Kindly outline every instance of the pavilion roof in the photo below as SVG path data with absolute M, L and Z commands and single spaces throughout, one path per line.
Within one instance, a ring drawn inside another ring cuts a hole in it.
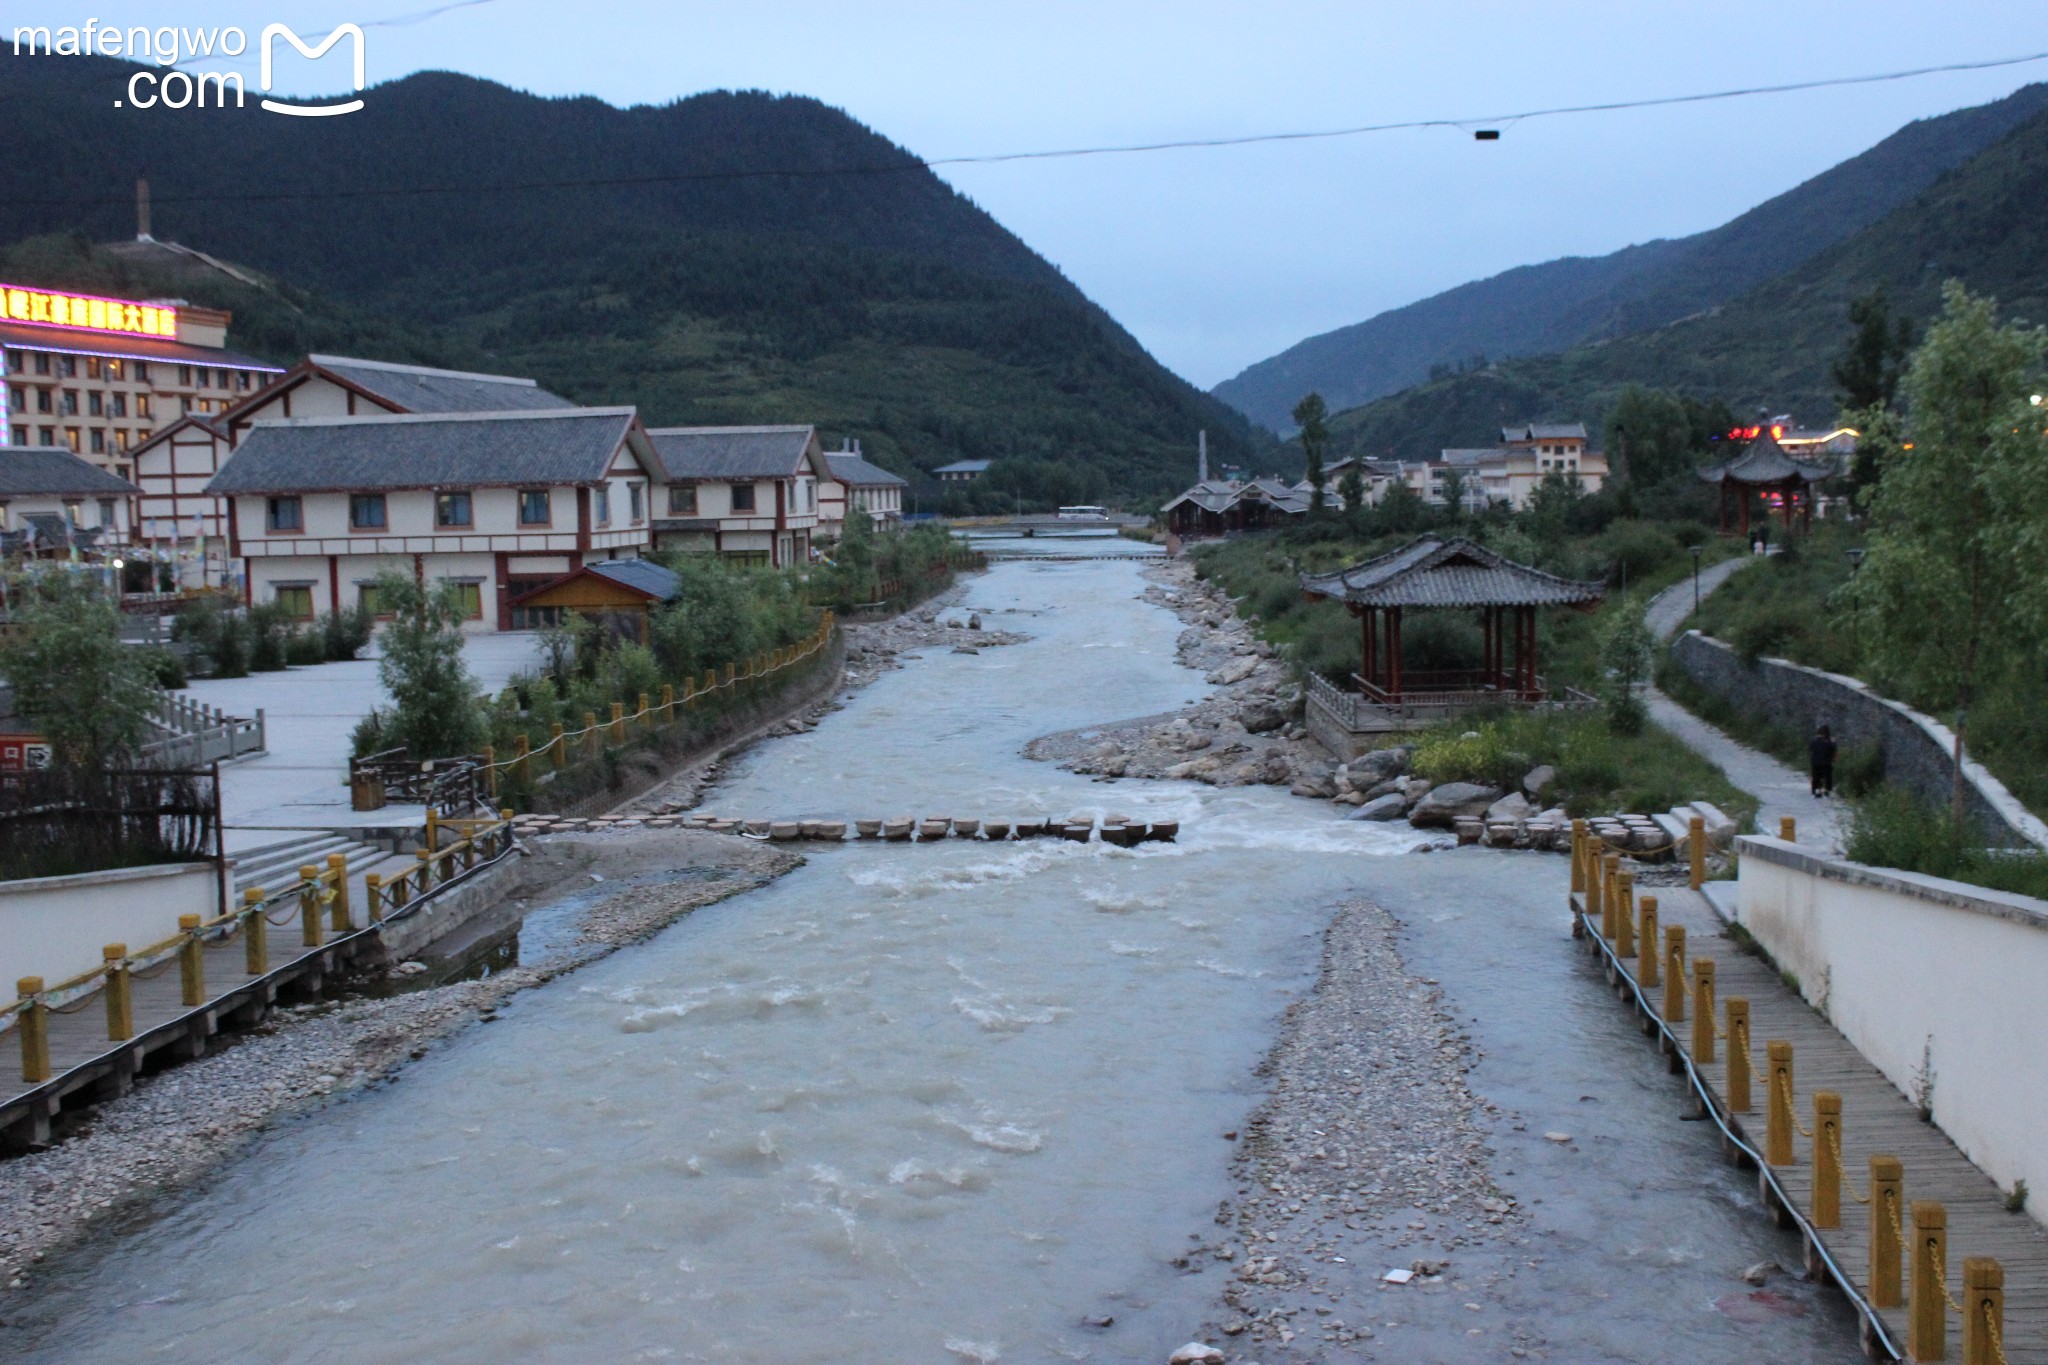
M 1767 426 L 1735 457 L 1719 465 L 1697 471 L 1699 477 L 1708 483 L 1763 486 L 1794 482 L 1812 483 L 1835 475 L 1837 470 L 1833 460 L 1802 460 L 1785 451 Z
M 1393 551 L 1333 573 L 1300 575 L 1304 592 L 1365 607 L 1464 607 L 1574 605 L 1600 601 L 1606 593 L 1603 582 L 1570 580 L 1508 559 L 1466 538 L 1429 534 Z

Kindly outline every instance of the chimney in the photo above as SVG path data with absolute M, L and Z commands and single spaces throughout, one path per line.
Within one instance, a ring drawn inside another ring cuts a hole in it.
M 1198 482 L 1206 483 L 1209 478 L 1206 444 L 1206 429 L 1198 431 Z
M 145 243 L 153 242 L 151 231 L 151 213 L 149 183 L 145 177 L 138 177 L 136 183 L 137 241 Z

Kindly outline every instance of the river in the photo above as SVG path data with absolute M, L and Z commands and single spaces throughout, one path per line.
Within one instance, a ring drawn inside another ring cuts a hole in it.
M 1464 865 L 1467 854 L 1412 858 L 1413 831 L 1348 821 L 1279 789 L 1091 781 L 1017 756 L 1034 735 L 1178 707 L 1206 687 L 1173 659 L 1178 621 L 1139 600 L 1138 564 L 1073 562 L 1001 564 L 965 592 L 988 626 L 1034 638 L 976 654 L 936 653 L 879 679 L 812 732 L 759 745 L 725 775 L 706 808 L 756 816 L 1124 814 L 1182 821 L 1177 845 L 854 845 L 822 851 L 772 886 L 697 912 L 651 941 L 531 992 L 384 1086 L 282 1127 L 203 1189 L 172 1201 L 151 1221 L 51 1268 L 15 1339 L 27 1360 L 507 1361 L 706 1360 L 750 1362 L 1160 1359 L 1213 1311 L 1217 1277 L 1182 1275 L 1169 1264 L 1229 1194 L 1230 1141 L 1260 1097 L 1253 1074 L 1285 1005 L 1312 982 L 1329 907 L 1379 880 L 1427 926 L 1429 868 Z M 1556 960 L 1517 960 L 1582 1025 L 1612 1011 L 1614 1028 L 1579 1028 L 1558 1083 L 1573 1094 L 1648 1063 L 1589 1055 L 1587 1046 L 1626 1027 L 1560 936 L 1564 860 L 1488 854 L 1451 879 L 1458 897 L 1497 894 L 1468 881 L 1483 866 L 1516 904 L 1513 930 Z M 1616 1161 L 1653 1163 L 1600 1216 L 1684 1222 L 1687 1244 L 1735 1238 L 1724 1258 L 1779 1244 L 1711 1163 L 1711 1148 L 1667 1087 L 1652 1105 L 1664 1135 Z M 1477 1017 L 1503 1004 L 1502 1033 L 1524 1034 L 1543 1000 L 1498 979 L 1504 954 L 1449 954 L 1441 941 L 1417 946 Z M 1689 1253 L 1624 1295 L 1637 1328 L 1652 1329 L 1679 1273 L 1695 1327 L 1718 1331 L 1710 1293 L 1726 1276 Z M 1498 1079 L 1506 1100 L 1526 1108 L 1545 1083 L 1540 1048 Z M 1592 1246 L 1605 1236 L 1582 1211 L 1566 1230 Z M 1813 1349 L 1816 1323 L 1793 1323 L 1782 1344 Z M 1626 1121 L 1627 1093 L 1599 1121 Z M 1531 1184 L 1551 1154 L 1527 1153 Z

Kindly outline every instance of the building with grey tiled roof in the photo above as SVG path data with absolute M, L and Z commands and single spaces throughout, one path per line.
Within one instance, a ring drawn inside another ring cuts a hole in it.
M 731 559 L 776 566 L 809 563 L 811 542 L 819 526 L 822 488 L 832 477 L 814 427 L 806 425 L 761 425 L 654 429 L 650 432 L 662 485 L 654 528 L 655 542 L 660 548 L 719 554 Z
M 900 524 L 903 511 L 903 494 L 909 481 L 864 459 L 856 441 L 851 446 L 824 455 L 832 478 L 822 485 L 819 535 L 824 539 L 837 540 L 850 507 L 865 511 L 880 529 Z
M 73 548 L 111 549 L 127 541 L 130 500 L 137 491 L 133 484 L 60 448 L 31 447 L 0 449 L 0 555 L 55 553 Z

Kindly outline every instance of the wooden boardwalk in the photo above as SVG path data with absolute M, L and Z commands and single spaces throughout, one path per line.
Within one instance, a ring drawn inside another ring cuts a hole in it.
M 1661 926 L 1683 925 L 1688 963 L 1686 1018 L 1675 1023 L 1663 1020 L 1664 988 L 1637 982 L 1637 955 L 1619 955 L 1601 933 L 1601 914 L 1586 914 L 1584 895 L 1573 892 L 1574 931 L 1602 959 L 1619 995 L 1643 1013 L 1645 1031 L 1656 1036 L 1677 1070 L 1685 1072 L 1723 1130 L 1731 1159 L 1757 1164 L 1762 1195 L 1784 1225 L 1797 1227 L 1806 1239 L 1809 1276 L 1834 1280 L 1864 1315 L 1864 1349 L 1876 1358 L 1910 1358 L 1907 1307 L 1873 1307 L 1870 1264 L 1873 1207 L 1855 1199 L 1869 1196 L 1870 1156 L 1895 1156 L 1903 1165 L 1902 1208 L 1926 1199 L 1942 1203 L 1947 1215 L 1946 1271 L 1950 1294 L 1961 1303 L 1964 1257 L 1993 1257 L 2002 1264 L 2005 1281 L 2003 1359 L 2011 1365 L 2048 1365 L 2048 1232 L 2032 1216 L 2005 1211 L 2003 1192 L 1837 1031 L 1761 958 L 1744 951 L 1703 894 L 1681 887 L 1645 887 L 1637 896 L 1656 896 Z M 1720 1029 L 1726 1031 L 1728 1000 L 1748 1001 L 1752 1109 L 1733 1113 L 1728 1104 L 1731 1038 L 1717 1037 L 1711 1062 L 1694 1058 L 1690 964 L 1706 957 L 1714 960 Z M 1813 1227 L 1814 1136 L 1816 1090 L 1841 1095 L 1841 1160 L 1844 1176 L 1839 1228 Z M 1793 1044 L 1792 1114 L 1795 1122 L 1792 1164 L 1765 1166 L 1768 1087 L 1767 1050 L 1772 1040 Z M 1964 1360 L 1960 1318 L 1952 1308 L 1946 1315 L 1946 1357 Z M 1910 1292 L 1911 1262 L 1902 1257 L 1901 1282 Z M 1902 1244 L 1911 1242 L 1911 1215 L 1903 1212 Z

